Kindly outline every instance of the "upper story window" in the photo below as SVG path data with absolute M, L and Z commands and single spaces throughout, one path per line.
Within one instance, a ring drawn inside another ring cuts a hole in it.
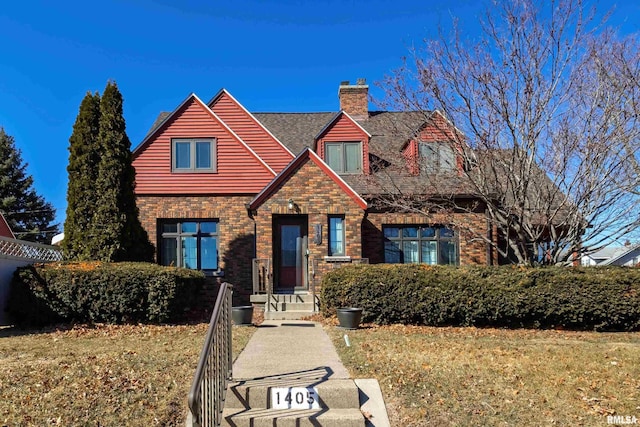
M 454 265 L 459 264 L 458 249 L 458 240 L 456 232 L 451 228 L 439 226 L 421 225 L 413 225 L 409 226 L 383 226 L 383 232 L 385 240 L 385 263 L 414 263 Z
M 362 172 L 362 146 L 360 142 L 327 142 L 325 145 L 325 161 L 335 172 L 348 174 L 353 173 L 353 174 Z
M 430 143 L 420 142 L 419 145 L 419 155 L 421 159 L 421 166 L 427 173 L 452 172 L 456 170 L 456 156 L 454 151 L 449 143 L 431 142 Z
M 172 172 L 199 173 L 197 172 L 208 173 L 216 171 L 216 139 L 172 139 Z

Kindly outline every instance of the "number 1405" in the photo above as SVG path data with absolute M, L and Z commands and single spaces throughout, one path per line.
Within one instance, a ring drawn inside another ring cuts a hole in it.
M 271 389 L 271 407 L 274 409 L 318 409 L 320 408 L 317 396 L 317 390 L 312 387 L 280 387 Z

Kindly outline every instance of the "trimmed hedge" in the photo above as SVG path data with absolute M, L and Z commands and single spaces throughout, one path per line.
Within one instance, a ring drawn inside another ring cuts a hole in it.
M 18 268 L 13 276 L 7 310 L 18 324 L 40 326 L 67 321 L 89 322 L 124 323 L 150 322 L 154 323 L 178 320 L 184 315 L 184 311 L 196 304 L 197 294 L 204 281 L 204 275 L 200 272 L 145 263 L 111 263 L 89 262 L 85 263 L 59 263 L 39 264 Z
M 399 323 L 437 326 L 442 325 L 551 328 L 586 330 L 632 331 L 640 329 L 640 269 L 620 267 L 565 268 L 561 267 L 529 268 L 511 266 L 497 267 L 457 267 L 414 265 L 352 265 L 331 271 L 322 278 L 321 309 L 324 315 L 333 315 L 336 308 L 352 306 L 363 308 L 363 321 L 381 324 Z

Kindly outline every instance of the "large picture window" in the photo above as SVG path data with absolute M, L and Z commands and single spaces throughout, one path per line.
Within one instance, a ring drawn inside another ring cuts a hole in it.
M 360 142 L 340 142 L 336 143 L 333 142 L 329 143 L 325 143 L 325 161 L 336 173 L 361 173 L 362 169 L 362 150 Z
M 437 264 L 448 265 L 457 265 L 459 262 L 457 238 L 456 232 L 450 228 L 439 226 L 420 225 L 402 226 L 393 226 L 383 226 L 385 259 L 385 263 L 420 263 L 433 265 Z
M 196 172 L 208 173 L 216 171 L 216 148 L 215 139 L 174 139 L 172 142 L 172 171 L 177 172 L 192 173 Z
M 456 156 L 450 144 L 434 142 L 430 143 L 421 142 L 419 145 L 419 153 L 424 170 L 428 173 L 448 172 L 452 172 L 456 170 Z
M 218 222 L 214 220 L 192 220 L 178 221 L 166 220 L 159 223 L 161 237 L 159 257 L 160 264 L 170 266 L 209 271 L 218 269 Z

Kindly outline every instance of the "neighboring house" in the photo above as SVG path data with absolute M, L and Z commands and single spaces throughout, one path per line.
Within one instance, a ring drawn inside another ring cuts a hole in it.
M 15 235 L 14 234 L 9 226 L 9 225 L 2 213 L 0 213 L 0 237 L 4 237 L 8 238 L 15 239 Z
M 62 242 L 64 239 L 64 233 L 60 233 L 53 236 L 51 243 L 51 245 L 57 246 L 61 246 Z
M 636 266 L 640 265 L 640 244 L 625 244 L 625 246 L 610 247 L 606 247 L 590 254 L 582 256 L 581 263 L 584 266 L 603 266 L 607 265 L 628 266 Z
M 8 223 L 2 213 L 0 213 L 0 326 L 11 325 L 12 321 L 7 314 L 6 310 L 10 295 L 11 281 L 16 268 L 39 262 L 61 261 L 62 257 L 62 252 L 57 248 L 32 242 L 17 240 Z
M 379 183 L 392 162 L 390 153 L 397 153 L 405 173 L 393 183 L 411 191 L 423 179 L 416 165 L 426 166 L 427 172 L 439 178 L 438 191 L 471 206 L 473 197 L 462 181 L 462 157 L 443 142 L 455 131 L 440 113 L 372 112 L 368 111 L 368 87 L 362 79 L 355 86 L 343 81 L 339 88 L 340 111 L 317 113 L 250 113 L 223 88 L 207 104 L 192 93 L 172 113 L 161 113 L 145 138 L 133 151 L 133 164 L 136 170 L 136 192 L 141 221 L 157 251 L 157 261 L 161 264 L 200 269 L 212 276 L 224 274 L 226 280 L 236 285 L 235 292 L 245 301 L 253 291 L 252 267 L 259 263 L 271 275 L 275 292 L 305 292 L 326 270 L 347 262 L 448 264 L 459 265 L 498 263 L 497 253 L 477 235 L 493 240 L 496 232 L 487 227 L 487 218 L 482 206 L 457 213 L 409 214 L 389 208 L 374 207 L 372 201 L 386 191 Z M 464 228 L 452 227 L 452 223 L 465 224 Z

